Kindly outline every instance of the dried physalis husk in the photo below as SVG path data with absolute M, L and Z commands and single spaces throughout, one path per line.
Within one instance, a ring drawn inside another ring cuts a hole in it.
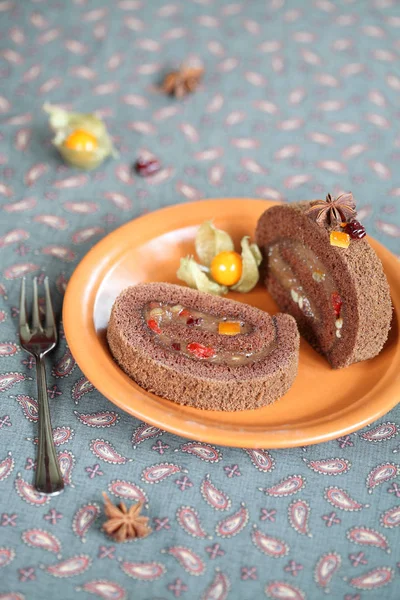
M 193 257 L 187 256 L 180 259 L 180 266 L 177 272 L 177 277 L 186 283 L 190 287 L 203 292 L 207 292 L 216 295 L 223 295 L 227 293 L 228 288 L 217 283 L 211 280 L 201 266 L 195 261 Z
M 97 167 L 109 156 L 116 158 L 118 154 L 113 145 L 110 137 L 102 120 L 92 114 L 71 113 L 57 106 L 46 104 L 42 107 L 50 115 L 49 120 L 50 127 L 54 131 L 55 135 L 52 141 L 54 145 L 58 150 L 66 163 L 86 170 L 90 170 Z
M 201 263 L 207 267 L 211 266 L 212 259 L 222 251 L 234 251 L 234 245 L 232 240 L 228 233 L 215 227 L 211 221 L 206 221 L 200 226 L 195 239 L 195 247 L 197 255 Z
M 262 255 L 256 243 L 250 244 L 249 241 L 249 236 L 244 236 L 241 241 L 242 255 L 242 274 L 238 283 L 231 287 L 232 290 L 244 293 L 251 291 L 255 286 L 259 279 L 259 266 L 262 260 Z

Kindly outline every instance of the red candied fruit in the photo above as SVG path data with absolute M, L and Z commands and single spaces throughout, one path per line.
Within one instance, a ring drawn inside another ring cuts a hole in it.
M 363 225 L 359 222 L 355 220 L 351 221 L 345 225 L 344 230 L 352 239 L 361 239 L 366 236 L 366 231 Z
M 211 347 L 207 347 L 201 344 L 194 342 L 187 344 L 187 350 L 192 354 L 198 358 L 204 359 L 207 358 L 212 358 L 215 354 L 215 350 Z
M 336 318 L 339 318 L 341 310 L 342 305 L 343 303 L 341 297 L 337 292 L 333 292 L 332 295 L 332 303 Z
M 153 158 L 148 160 L 142 159 L 138 159 L 135 164 L 135 169 L 138 174 L 144 177 L 150 176 L 154 174 L 160 170 L 161 166 L 157 159 Z
M 157 334 L 161 334 L 162 332 L 156 320 L 152 319 L 149 319 L 147 322 L 148 327 L 154 332 Z
M 203 319 L 201 318 L 195 318 L 191 317 L 187 319 L 186 324 L 190 326 L 195 325 L 199 325 L 202 323 Z
M 172 344 L 172 348 L 177 351 L 180 351 L 181 350 L 181 346 L 180 343 L 174 342 Z
M 178 314 L 179 317 L 191 317 L 191 316 L 190 312 L 186 309 L 182 309 Z

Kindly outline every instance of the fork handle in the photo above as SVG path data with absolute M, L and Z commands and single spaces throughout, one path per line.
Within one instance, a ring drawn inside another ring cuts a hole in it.
M 54 445 L 47 390 L 45 364 L 43 356 L 36 356 L 36 363 L 38 394 L 39 430 L 39 437 L 36 472 L 35 483 L 35 487 L 38 492 L 51 495 L 60 493 L 64 488 L 64 483 Z

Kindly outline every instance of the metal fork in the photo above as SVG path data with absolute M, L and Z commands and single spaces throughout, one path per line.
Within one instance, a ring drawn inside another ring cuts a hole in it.
M 43 494 L 56 495 L 62 492 L 64 488 L 64 483 L 56 453 L 53 437 L 48 398 L 44 356 L 55 348 L 57 341 L 57 330 L 53 311 L 48 278 L 44 279 L 45 295 L 45 323 L 43 328 L 40 320 L 38 300 L 38 286 L 37 279 L 35 276 L 33 283 L 32 325 L 28 325 L 27 319 L 26 296 L 26 284 L 25 277 L 22 281 L 20 301 L 19 326 L 20 345 L 35 358 L 36 364 L 38 396 L 39 428 L 39 437 L 35 483 L 36 490 Z

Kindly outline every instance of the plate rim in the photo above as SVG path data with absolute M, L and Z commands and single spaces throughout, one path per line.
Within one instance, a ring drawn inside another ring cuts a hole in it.
M 367 398 L 371 395 L 375 396 L 374 411 L 371 404 L 365 402 L 365 407 L 359 406 L 349 412 L 359 415 L 350 425 L 341 422 L 347 417 L 341 414 L 328 424 L 330 431 L 321 432 L 321 423 L 306 427 L 303 423 L 299 429 L 303 434 L 294 438 L 290 430 L 266 431 L 264 435 L 257 432 L 256 440 L 252 439 L 249 432 L 245 433 L 234 430 L 230 427 L 226 430 L 216 425 L 208 425 L 205 431 L 200 433 L 184 424 L 185 420 L 181 419 L 182 426 L 166 424 L 162 420 L 146 414 L 112 394 L 102 378 L 98 384 L 95 364 L 83 359 L 78 337 L 74 330 L 76 318 L 76 298 L 79 291 L 82 307 L 86 298 L 90 303 L 86 310 L 92 317 L 89 327 L 90 333 L 97 337 L 94 325 L 93 310 L 98 291 L 103 279 L 98 278 L 102 271 L 107 272 L 107 267 L 110 262 L 110 255 L 102 252 L 102 248 L 108 248 L 123 230 L 142 225 L 161 214 L 174 213 L 182 208 L 182 204 L 174 204 L 140 216 L 127 222 L 105 236 L 88 251 L 75 268 L 67 285 L 63 303 L 62 314 L 65 337 L 69 348 L 80 369 L 97 390 L 111 402 L 129 414 L 145 422 L 179 436 L 198 441 L 233 447 L 264 448 L 270 449 L 296 447 L 321 443 L 352 433 L 372 423 L 387 413 L 398 403 L 397 397 L 400 386 L 400 375 L 393 377 L 395 367 L 400 361 L 400 344 L 398 341 L 395 355 L 399 361 L 394 360 L 379 383 L 379 389 L 384 390 L 385 403 L 377 401 L 375 387 L 362 397 Z M 281 203 L 273 200 L 250 198 L 225 197 L 201 200 L 188 203 L 194 209 L 207 207 L 212 211 L 212 205 L 223 203 L 251 203 L 260 207 L 260 213 L 268 207 Z M 395 264 L 398 268 L 398 260 L 386 247 L 372 237 L 368 238 L 395 278 Z M 400 308 L 400 286 L 391 290 L 394 312 Z M 148 393 L 133 382 L 139 394 Z M 160 229 L 160 234 L 168 233 L 172 227 Z M 92 281 L 99 283 L 95 289 Z M 224 440 L 218 439 L 222 432 Z M 90 291 L 95 291 L 91 300 Z M 93 269 L 93 258 L 97 258 Z M 88 323 L 84 320 L 86 328 Z

